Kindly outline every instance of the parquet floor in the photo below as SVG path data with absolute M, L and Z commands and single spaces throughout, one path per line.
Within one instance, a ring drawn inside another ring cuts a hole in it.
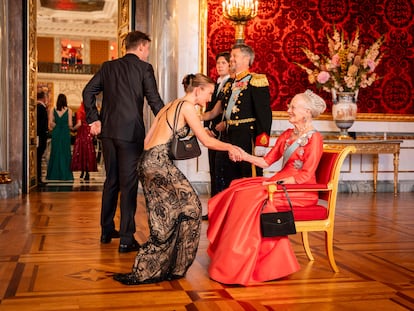
M 126 286 L 112 280 L 112 273 L 130 271 L 135 253 L 118 254 L 118 240 L 104 246 L 99 243 L 99 216 L 101 191 L 73 191 L 69 192 L 49 191 L 35 193 L 15 199 L 0 200 L 0 310 L 158 310 L 322 310 L 414 310 L 414 193 L 400 193 L 396 198 L 390 193 L 340 194 L 337 209 L 335 240 L 335 255 L 340 271 L 337 275 L 331 271 L 324 252 L 323 234 L 311 234 L 310 241 L 316 260 L 309 263 L 302 248 L 299 235 L 290 237 L 302 269 L 287 278 L 247 287 L 223 285 L 209 279 L 207 269 L 209 262 L 206 250 L 208 244 L 205 234 L 209 222 L 203 222 L 201 242 L 196 260 L 184 279 L 150 285 Z M 142 195 L 139 195 L 140 202 L 136 218 L 138 231 L 136 237 L 141 243 L 145 240 L 148 233 Z M 202 197 L 204 208 L 208 197 Z

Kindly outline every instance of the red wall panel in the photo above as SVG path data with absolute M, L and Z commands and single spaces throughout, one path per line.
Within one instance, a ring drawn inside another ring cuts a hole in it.
M 293 63 L 297 62 L 306 64 L 307 60 L 301 49 L 302 45 L 320 54 L 328 55 L 326 33 L 332 34 L 333 24 L 351 37 L 359 25 L 361 43 L 368 47 L 384 33 L 386 40 L 382 50 L 386 53 L 376 71 L 382 78 L 371 86 L 360 90 L 358 101 L 358 111 L 364 113 L 414 114 L 414 7 L 413 0 L 355 0 L 351 1 L 341 0 L 259 0 L 259 15 L 247 23 L 245 31 L 245 43 L 253 47 L 256 55 L 252 71 L 266 74 L 270 84 L 272 110 L 286 110 L 286 106 L 293 95 L 308 88 L 323 96 L 328 101 L 328 111 L 330 111 L 331 96 L 327 92 L 319 90 L 308 82 L 306 73 Z M 219 52 L 230 49 L 234 42 L 235 33 L 233 23 L 222 16 L 221 0 L 208 0 L 207 47 L 207 66 L 208 74 L 215 78 L 215 55 Z

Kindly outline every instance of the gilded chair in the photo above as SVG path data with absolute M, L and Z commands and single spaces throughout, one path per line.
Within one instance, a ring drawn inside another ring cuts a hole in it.
M 354 146 L 346 146 L 348 147 L 333 149 L 324 149 L 320 162 L 316 171 L 316 176 L 317 184 L 286 184 L 286 189 L 290 192 L 298 191 L 302 192 L 311 191 L 319 191 L 319 201 L 317 205 L 305 207 L 297 207 L 293 206 L 293 211 L 295 219 L 296 231 L 302 233 L 302 240 L 305 251 L 309 260 L 314 260 L 309 244 L 308 232 L 317 231 L 325 231 L 325 246 L 330 265 L 334 272 L 340 272 L 335 262 L 333 248 L 333 244 L 334 222 L 339 178 L 342 164 L 349 153 L 354 153 L 356 150 Z M 272 200 L 274 192 L 284 191 L 280 185 L 270 184 L 268 187 L 269 200 Z

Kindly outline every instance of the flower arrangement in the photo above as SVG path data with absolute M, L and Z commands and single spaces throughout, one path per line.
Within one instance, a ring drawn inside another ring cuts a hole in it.
M 322 88 L 326 92 L 358 92 L 359 88 L 365 88 L 371 85 L 375 81 L 380 78 L 374 71 L 380 62 L 382 57 L 380 53 L 380 48 L 384 41 L 384 36 L 382 36 L 374 42 L 374 44 L 364 51 L 364 47 L 360 46 L 359 33 L 359 29 L 357 29 L 351 41 L 346 42 L 344 38 L 344 33 L 341 34 L 334 25 L 334 30 L 332 38 L 327 35 L 328 43 L 329 56 L 324 55 L 320 56 L 312 52 L 307 48 L 302 48 L 307 57 L 315 67 L 315 69 L 311 69 L 301 64 L 295 63 L 301 68 L 305 70 L 308 75 L 308 79 L 311 84 L 316 84 L 318 88 Z

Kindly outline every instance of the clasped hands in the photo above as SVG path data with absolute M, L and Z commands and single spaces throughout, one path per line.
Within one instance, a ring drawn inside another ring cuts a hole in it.
M 101 121 L 97 120 L 99 121 L 95 121 L 89 125 L 90 127 L 90 133 L 93 135 L 99 135 L 101 132 Z
M 235 162 L 244 161 L 245 159 L 246 152 L 241 148 L 233 145 L 231 150 L 229 150 L 229 158 L 233 161 Z

